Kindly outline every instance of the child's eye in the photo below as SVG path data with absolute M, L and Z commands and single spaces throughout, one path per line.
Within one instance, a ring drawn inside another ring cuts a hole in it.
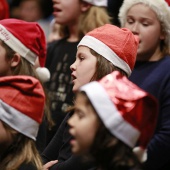
M 81 119 L 85 116 L 83 114 L 78 114 L 79 119 Z
M 134 22 L 135 21 L 131 19 L 127 19 L 127 23 L 129 24 L 133 24 Z
M 146 23 L 142 23 L 143 26 L 148 26 L 150 24 Z
M 82 118 L 84 117 L 83 111 L 82 113 L 80 110 L 76 110 L 76 108 L 74 114 L 76 114 L 80 120 Z
M 83 61 L 84 59 L 85 58 L 81 56 L 80 58 L 79 56 L 80 61 Z

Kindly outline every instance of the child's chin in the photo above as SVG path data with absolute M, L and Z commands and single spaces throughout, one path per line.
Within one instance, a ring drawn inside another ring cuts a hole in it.
M 76 155 L 82 155 L 83 154 L 82 151 L 73 147 L 72 148 L 72 153 Z
M 72 153 L 76 155 L 80 155 L 80 152 L 76 150 L 73 148 L 72 149 Z
M 72 90 L 74 93 L 78 91 L 79 89 L 80 88 L 74 85 L 72 89 Z

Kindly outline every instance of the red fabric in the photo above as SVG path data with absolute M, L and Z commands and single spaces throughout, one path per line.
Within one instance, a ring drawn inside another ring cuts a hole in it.
M 105 44 L 113 51 L 123 60 L 128 64 L 131 70 L 133 70 L 136 59 L 137 51 L 138 38 L 137 35 L 134 39 L 134 36 L 131 31 L 125 28 L 119 29 L 121 28 L 115 27 L 114 26 L 114 31 L 112 25 L 106 24 L 105 26 L 98 28 L 97 28 L 86 34 L 93 37 L 94 37 L 99 40 Z M 115 36 L 111 36 L 111 31 L 113 31 Z
M 98 82 L 104 87 L 104 88 L 108 94 L 111 100 L 117 108 L 117 109 L 124 119 L 124 120 L 128 122 L 135 128 L 140 131 L 141 134 L 139 140 L 139 144 L 142 148 L 146 148 L 146 147 L 152 136 L 154 132 L 156 125 L 158 114 L 158 103 L 156 99 L 152 96 L 138 87 L 127 79 L 124 75 L 124 78 L 119 72 L 115 71 L 114 72 L 106 76 Z
M 0 20 L 4 19 L 9 18 L 9 6 L 6 0 L 0 0 Z
M 35 22 L 28 22 L 16 19 L 3 19 L 5 20 L 1 20 L 0 23 L 2 25 L 11 33 L 22 43 L 39 57 L 40 66 L 43 67 L 44 67 L 46 59 L 46 44 L 45 35 L 41 27 Z
M 170 7 L 170 0 L 165 0 L 168 4 Z
M 43 115 L 44 109 L 45 97 L 43 89 L 39 81 L 36 79 L 32 77 L 28 76 L 8 76 L 6 77 L 1 77 L 0 80 L 0 99 L 7 104 L 24 114 L 36 121 L 36 122 L 41 123 Z

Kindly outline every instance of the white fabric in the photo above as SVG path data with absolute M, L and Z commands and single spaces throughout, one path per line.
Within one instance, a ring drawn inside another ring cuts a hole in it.
M 114 65 L 119 68 L 126 72 L 129 77 L 131 73 L 131 70 L 128 64 L 122 59 L 118 56 L 117 55 L 115 52 L 102 42 L 95 38 L 91 36 L 87 35 L 88 36 L 84 36 L 78 45 L 78 46 L 83 45 L 81 46 L 86 46 L 92 49 L 97 52 L 97 53 L 101 55 L 111 62 Z
M 82 0 L 88 3 L 96 6 L 100 6 L 107 7 L 107 0 Z
M 146 161 L 147 159 L 147 150 L 145 149 L 140 148 L 142 147 L 137 147 L 133 148 L 133 153 L 137 156 L 138 160 L 142 163 Z
M 37 57 L 38 56 L 29 49 L 18 39 L 12 34 L 2 25 L 0 23 L 0 39 L 12 49 L 16 52 L 18 53 L 32 64 L 34 65 L 35 63 L 35 61 Z
M 44 83 L 49 81 L 50 79 L 50 75 L 51 77 L 49 70 L 47 68 L 43 67 L 39 67 L 35 69 L 37 70 L 36 71 L 38 75 L 40 80 Z
M 17 110 L 4 102 L 1 99 L 0 101 L 0 120 L 7 124 L 12 128 L 26 136 L 34 140 L 36 140 L 36 138 L 38 131 L 39 127 L 39 123 L 32 119 L 26 115 Z M 37 113 L 32 113 L 35 114 Z
M 116 137 L 129 146 L 133 148 L 135 145 L 140 135 L 140 134 L 139 130 L 134 127 L 121 116 L 121 115 L 114 104 L 110 99 L 105 89 L 97 82 L 92 82 L 88 84 L 81 87 L 80 90 L 80 91 L 84 91 L 87 95 L 92 104 L 100 118 L 104 124 L 107 129 Z

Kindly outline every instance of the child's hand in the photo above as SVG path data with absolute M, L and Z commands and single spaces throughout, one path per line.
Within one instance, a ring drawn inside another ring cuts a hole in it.
M 43 170 L 49 170 L 50 167 L 59 162 L 57 161 L 59 160 L 53 160 L 55 161 L 51 161 L 47 163 L 43 166 Z

